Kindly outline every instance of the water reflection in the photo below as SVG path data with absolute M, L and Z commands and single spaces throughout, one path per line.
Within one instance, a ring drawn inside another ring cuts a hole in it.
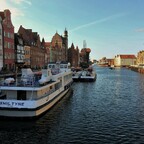
M 47 144 L 51 143 L 58 144 L 64 144 L 73 143 L 77 144 L 82 143 L 82 144 L 109 143 L 144 143 L 144 89 L 144 75 L 125 69 L 119 69 L 111 70 L 107 68 L 100 67 L 96 67 L 97 77 L 96 82 L 90 83 L 85 83 L 79 82 L 73 84 L 73 95 L 67 96 L 63 99 L 41 118 L 35 121 L 26 122 L 4 121 L 0 121 L 0 142 L 4 144 L 7 143 L 26 143 L 35 144 L 40 143 Z

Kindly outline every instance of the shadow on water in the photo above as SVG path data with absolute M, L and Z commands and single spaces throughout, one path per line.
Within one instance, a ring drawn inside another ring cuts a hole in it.
M 7 119 L 5 120 L 0 120 L 0 143 L 3 144 L 7 144 L 11 143 L 16 144 L 42 144 L 53 143 L 51 139 L 53 136 L 55 137 L 54 133 L 61 122 L 60 119 L 62 113 L 64 113 L 65 107 L 67 107 L 71 102 L 72 97 L 73 99 L 73 95 L 72 93 L 66 95 L 48 111 L 43 115 L 37 119 L 36 120 L 24 121 L 12 120 L 12 121 Z
M 57 120 L 60 114 L 67 105 L 69 105 L 70 101 L 71 97 L 72 99 L 73 94 L 73 90 L 70 91 L 72 92 L 67 94 L 59 101 L 49 110 L 43 114 L 39 117 L 35 119 L 19 119 L 11 118 L 13 119 L 5 118 L 1 118 L 0 121 L 0 132 L 2 131 L 13 132 L 32 130 L 36 128 L 37 127 L 45 126 L 45 124 L 50 125 L 52 125 L 52 123 L 57 123 L 53 120 Z

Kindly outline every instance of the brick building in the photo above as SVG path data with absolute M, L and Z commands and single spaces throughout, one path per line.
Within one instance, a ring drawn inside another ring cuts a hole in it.
M 41 68 L 45 66 L 45 49 L 44 45 L 41 44 L 43 43 L 41 43 L 39 34 L 36 32 L 32 32 L 32 29 L 26 29 L 23 27 L 21 25 L 18 31 L 18 32 L 23 38 L 24 42 L 24 46 L 29 46 L 30 48 L 30 64 L 31 68 Z
M 30 56 L 31 58 L 30 53 L 30 46 L 26 45 L 28 46 L 24 46 L 24 53 L 25 53 L 24 57 L 25 57 L 24 61 L 24 65 L 28 67 L 30 67 Z
M 68 60 L 67 56 L 68 57 L 67 53 L 68 49 L 68 33 L 66 29 L 65 28 L 64 35 L 65 36 L 61 36 L 56 32 L 51 41 L 50 47 L 50 51 L 51 55 L 50 54 L 51 60 L 51 62 L 62 61 L 66 61 Z
M 68 50 L 68 62 L 70 62 L 72 68 L 73 67 L 78 67 L 80 62 L 79 51 L 78 47 L 75 48 L 73 42 L 71 46 Z
M 45 42 L 45 48 L 46 50 L 45 55 L 45 59 L 46 65 L 51 61 L 50 58 L 50 52 L 51 42 Z
M 15 40 L 15 61 L 17 66 L 23 66 L 25 62 L 25 55 L 24 46 L 24 42 L 22 36 L 17 33 L 16 32 L 14 36 Z
M 107 59 L 108 66 L 110 66 L 114 65 L 114 59 Z
M 0 17 L 0 71 L 3 67 L 3 33 L 2 20 L 1 15 Z
M 11 70 L 15 68 L 15 57 L 14 42 L 14 27 L 11 20 L 11 12 L 7 9 L 2 12 L 0 12 L 0 15 L 2 19 L 3 32 L 4 36 L 3 40 L 4 42 L 4 46 L 3 50 L 4 56 L 3 63 L 4 61 L 4 67 L 9 70 Z

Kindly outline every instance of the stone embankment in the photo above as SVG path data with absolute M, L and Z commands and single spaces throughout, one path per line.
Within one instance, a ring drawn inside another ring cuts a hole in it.
M 144 74 L 144 66 L 131 66 L 130 69 L 136 72 L 138 72 Z

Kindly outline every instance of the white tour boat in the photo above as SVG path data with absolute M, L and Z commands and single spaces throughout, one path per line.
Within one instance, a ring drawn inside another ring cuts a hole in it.
M 66 94 L 71 92 L 71 85 L 73 81 L 72 78 L 72 73 L 70 69 L 68 67 L 68 63 L 63 63 L 57 62 L 59 63 L 49 63 L 47 69 L 43 69 L 42 72 L 40 79 L 37 78 L 30 68 L 28 68 L 22 69 L 22 77 L 18 78 L 15 80 L 12 78 L 7 79 L 2 82 L 1 81 L 0 90 L 0 116 L 2 117 L 6 117 L 27 118 L 32 118 L 40 116 L 42 114 L 48 110 Z

